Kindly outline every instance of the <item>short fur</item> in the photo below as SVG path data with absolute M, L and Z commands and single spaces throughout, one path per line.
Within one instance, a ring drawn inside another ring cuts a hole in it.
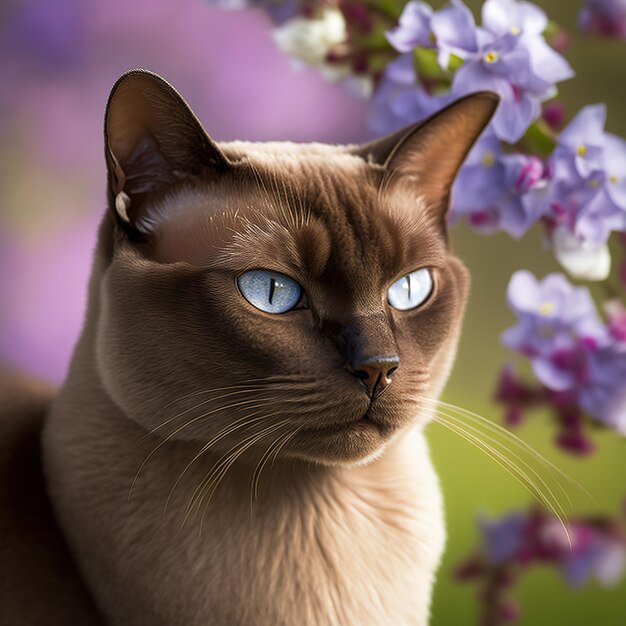
M 444 543 L 441 495 L 422 432 L 430 416 L 424 397 L 437 398 L 452 366 L 468 289 L 468 273 L 448 247 L 445 220 L 450 185 L 461 162 L 493 112 L 498 100 L 490 93 L 464 99 L 423 124 L 365 146 L 214 143 L 178 95 L 163 79 L 137 70 L 118 80 L 109 101 L 105 130 L 110 208 L 102 223 L 91 280 L 87 318 L 67 378 L 48 412 L 42 437 L 46 484 L 61 532 L 49 512 L 42 513 L 41 568 L 59 573 L 65 588 L 46 596 L 44 580 L 32 583 L 36 609 L 24 598 L 5 605 L 12 584 L 3 585 L 0 604 L 10 623 L 35 624 L 65 594 L 78 599 L 63 609 L 79 624 L 262 626 L 424 626 L 428 621 L 432 585 Z M 265 314 L 246 301 L 236 287 L 237 275 L 258 267 L 284 273 L 301 283 L 306 296 L 296 309 L 280 315 Z M 14 404 L 2 417 L 13 440 L 4 461 L 37 468 L 36 438 L 47 401 L 43 398 L 23 410 Z M 425 304 L 413 310 L 397 311 L 386 303 L 386 290 L 396 279 L 420 267 L 431 268 L 435 287 Z M 391 356 L 399 359 L 398 370 L 378 398 L 364 385 L 362 364 Z M 39 566 L 26 536 L 15 522 L 7 533 L 16 575 Z M 22 429 L 32 451 L 16 462 Z M 41 476 L 31 488 L 43 499 Z

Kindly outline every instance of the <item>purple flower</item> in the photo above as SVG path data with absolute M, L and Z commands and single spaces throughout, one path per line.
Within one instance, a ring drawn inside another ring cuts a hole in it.
M 388 40 L 395 49 L 402 53 L 409 52 L 414 48 L 418 46 L 428 48 L 434 47 L 434 37 L 432 33 L 430 23 L 433 12 L 432 7 L 423 2 L 411 1 L 405 7 L 399 19 L 399 23 L 395 28 L 388 30 L 385 34 Z
M 617 136 L 604 132 L 606 116 L 606 106 L 602 104 L 584 107 L 561 133 L 551 159 L 551 166 L 554 172 L 554 179 L 566 189 L 579 187 L 582 182 L 590 191 L 586 195 L 586 204 L 600 201 L 604 207 L 594 206 L 596 215 L 600 213 L 605 217 L 615 216 L 614 225 L 626 227 L 626 141 Z
M 566 60 L 545 41 L 543 34 L 548 26 L 548 20 L 544 11 L 530 2 L 514 0 L 487 0 L 484 4 L 482 10 L 482 28 L 499 37 L 509 34 L 519 34 L 519 45 L 524 46 L 528 53 L 531 68 L 537 79 L 552 84 L 573 76 L 573 72 Z
M 547 24 L 547 19 L 542 11 L 530 3 L 513 0 L 488 0 L 483 7 L 483 28 L 475 29 L 473 41 L 466 42 L 464 52 L 458 55 L 466 60 L 456 72 L 452 84 L 452 92 L 456 97 L 480 90 L 491 90 L 499 94 L 502 100 L 493 121 L 493 128 L 498 137 L 510 143 L 518 141 L 532 122 L 540 115 L 540 103 L 555 94 L 555 83 L 571 77 L 573 73 L 566 61 L 555 51 L 549 47 L 541 34 Z M 433 32 L 437 33 L 433 20 Z
M 388 64 L 382 79 L 371 101 L 370 126 L 378 133 L 389 133 L 416 122 L 436 112 L 448 104 L 453 99 L 449 94 L 437 95 L 430 95 L 417 80 L 411 54 L 404 54 Z
M 562 573 L 569 584 L 574 587 L 581 587 L 593 574 L 603 586 L 609 587 L 615 585 L 623 575 L 626 564 L 626 550 L 623 542 L 620 537 L 612 536 L 608 533 L 602 533 L 591 525 L 579 523 L 570 529 L 572 537 L 572 550 L 564 552 L 560 565 Z
M 547 44 L 542 34 L 547 25 L 547 18 L 541 9 L 529 3 L 515 0 L 488 0 L 483 7 L 483 27 L 478 28 L 471 12 L 461 0 L 451 0 L 449 4 L 433 13 L 429 5 L 422 2 L 410 2 L 405 8 L 396 27 L 386 33 L 388 40 L 399 52 L 408 53 L 416 47 L 436 48 L 439 66 L 448 71 L 452 55 L 463 62 L 453 76 L 451 91 L 453 96 L 458 97 L 477 91 L 490 90 L 498 93 L 502 100 L 492 124 L 497 137 L 514 144 L 541 113 L 540 103 L 555 94 L 555 83 L 571 77 L 573 73 L 565 60 Z
M 423 2 L 413 1 L 406 5 L 400 17 L 398 25 L 385 33 L 388 40 L 395 49 L 403 53 L 412 51 L 415 47 L 430 48 L 437 48 L 439 65 L 447 70 L 451 53 L 464 58 L 469 50 L 474 51 L 476 47 L 476 26 L 471 11 L 465 6 L 461 0 L 451 0 L 449 4 L 435 13 L 429 5 Z
M 589 352 L 586 365 L 587 371 L 588 383 L 581 386 L 578 392 L 580 406 L 590 415 L 622 435 L 626 435 L 626 352 L 616 349 L 612 344 L 601 349 Z
M 597 346 L 605 344 L 607 335 L 588 290 L 583 287 L 574 287 L 560 274 L 550 274 L 539 283 L 529 271 L 522 270 L 514 273 L 507 290 L 507 298 L 509 306 L 518 318 L 517 324 L 503 332 L 502 341 L 507 347 L 527 356 L 531 361 L 534 373 L 541 383 L 553 390 L 562 391 L 573 388 L 586 381 L 586 354 Z
M 496 626 L 518 617 L 519 612 L 510 597 L 512 588 L 525 570 L 534 565 L 549 565 L 559 570 L 570 585 L 579 587 L 592 575 L 604 586 L 614 586 L 620 581 L 626 568 L 626 540 L 619 517 L 597 515 L 577 518 L 568 523 L 568 533 L 559 519 L 541 508 L 527 511 L 511 512 L 496 520 L 478 520 L 482 546 L 477 550 L 456 569 L 455 576 L 458 581 L 477 583 L 481 612 L 480 623 Z
M 458 175 L 452 193 L 453 216 L 465 215 L 470 225 L 477 230 L 488 233 L 501 229 L 516 238 L 521 237 L 540 216 L 540 209 L 536 203 L 530 205 L 526 200 L 526 193 L 542 182 L 544 168 L 542 162 L 537 158 L 520 154 L 503 154 L 499 141 L 493 132 L 488 130 L 475 145 Z
M 517 324 L 503 332 L 502 340 L 505 345 L 529 358 L 535 375 L 542 385 L 555 392 L 566 392 L 567 403 L 560 412 L 567 437 L 580 436 L 580 424 L 575 407 L 567 407 L 573 402 L 584 412 L 619 433 L 626 435 L 626 350 L 620 341 L 616 341 L 599 317 L 588 289 L 583 287 L 573 287 L 561 274 L 551 274 L 538 283 L 530 272 L 520 271 L 513 275 L 507 291 L 508 304 L 517 316 Z M 568 412 L 572 410 L 573 423 L 568 423 Z M 572 439 L 560 443 L 575 444 Z
M 618 38 L 626 38 L 626 0 L 586 0 L 585 4 L 579 16 L 579 27 L 586 33 Z
M 573 168 L 574 172 L 582 178 L 586 178 L 594 171 L 602 168 L 603 162 L 602 156 L 604 143 L 604 130 L 606 119 L 606 106 L 602 104 L 585 106 L 560 133 L 554 153 L 554 159 L 559 167 L 558 175 L 568 175 L 560 170 L 566 167 Z
M 450 0 L 449 4 L 445 6 L 434 14 L 431 21 L 431 27 L 436 40 L 438 52 L 438 62 L 442 69 L 448 69 L 451 54 L 463 60 L 477 50 L 477 29 L 473 15 L 466 5 L 460 0 Z
M 471 226 L 479 230 L 491 232 L 497 229 L 499 221 L 497 202 L 503 192 L 505 173 L 500 142 L 493 132 L 487 129 L 473 147 L 456 178 L 452 192 L 452 217 L 466 216 Z
M 610 256 L 606 244 L 611 231 L 626 231 L 626 142 L 617 136 L 604 132 L 606 109 L 603 104 L 584 107 L 559 136 L 557 145 L 549 161 L 549 184 L 540 189 L 534 189 L 526 201 L 539 213 L 545 216 L 551 225 L 551 242 L 557 259 L 572 275 L 592 280 L 605 279 L 610 270 Z
M 499 564 L 516 557 L 523 544 L 527 520 L 526 515 L 520 512 L 513 512 L 499 519 L 479 519 L 479 526 L 486 555 L 490 562 L 494 564 Z

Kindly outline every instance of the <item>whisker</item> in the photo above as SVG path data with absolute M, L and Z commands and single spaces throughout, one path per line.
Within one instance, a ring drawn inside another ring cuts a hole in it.
M 270 462 L 270 469 L 272 468 L 278 457 L 280 453 L 291 438 L 290 438 L 278 447 L 275 451 Z M 304 428 L 306 424 L 301 424 L 294 429 L 293 436 L 294 436 Z
M 285 420 L 277 424 L 271 425 L 259 433 L 254 433 L 238 442 L 228 451 L 222 455 L 209 472 L 196 488 L 191 497 L 181 524 L 181 529 L 195 508 L 199 510 L 206 491 L 216 479 L 226 474 L 232 463 L 252 445 L 259 439 L 266 435 L 268 430 L 272 431 L 290 420 Z M 267 419 L 274 416 L 274 414 L 263 416 Z
M 522 458 L 514 451 L 510 449 L 501 441 L 487 434 L 482 432 L 475 426 L 462 422 L 457 418 L 447 413 L 444 413 L 438 410 L 439 414 L 459 424 L 475 433 L 479 436 L 492 442 L 503 449 L 505 453 L 511 455 L 532 473 L 536 477 L 559 507 L 562 513 L 565 514 L 563 508 L 560 504 L 558 499 L 544 479 L 527 461 Z M 558 481 L 555 481 L 567 499 L 572 509 L 572 503 L 567 492 Z M 507 457 L 508 461 L 514 465 L 513 461 Z
M 266 416 L 255 417 L 262 411 L 257 411 L 240 418 L 239 418 L 222 429 L 203 446 L 186 466 L 180 474 L 171 489 L 164 506 L 163 516 L 165 515 L 170 501 L 176 488 L 186 473 L 197 460 L 213 446 L 225 437 L 242 428 L 266 419 Z
M 146 457 L 140 466 L 131 484 L 129 491 L 128 499 L 132 498 L 132 493 L 139 476 L 147 463 L 157 451 L 177 434 L 192 424 L 213 414 L 221 410 L 228 411 L 235 408 L 254 403 L 260 403 L 259 399 L 251 399 L 242 401 L 212 410 L 202 414 L 189 420 L 177 428 L 158 443 Z M 271 399 L 266 399 L 264 404 L 259 404 L 259 406 L 264 406 L 271 403 Z
M 258 487 L 261 474 L 272 455 L 275 460 L 280 452 L 284 447 L 297 433 L 303 426 L 301 425 L 291 432 L 277 438 L 270 444 L 257 464 L 254 471 L 251 486 L 250 508 L 251 512 L 254 504 L 258 497 Z
M 530 445 L 515 434 L 500 425 L 477 413 L 459 406 L 436 399 L 423 397 L 419 399 L 427 400 L 442 406 L 448 409 L 457 411 L 469 418 L 479 422 L 491 431 L 500 435 L 509 441 L 518 448 L 527 452 L 547 470 L 555 473 L 571 485 L 581 491 L 595 503 L 596 499 L 587 489 L 561 469 L 538 452 Z
M 230 385 L 221 387 L 197 390 L 176 398 L 167 403 L 162 407 L 164 409 L 195 396 L 210 393 L 224 391 L 263 384 L 266 379 L 262 377 L 254 377 L 256 378 L 245 379 L 234 385 Z
M 169 408 L 171 406 L 200 395 L 237 389 L 250 389 L 263 388 L 277 383 L 286 382 L 297 381 L 302 378 L 298 375 L 294 375 L 283 374 L 279 375 L 267 376 L 244 379 L 234 385 L 198 390 L 176 398 L 163 405 L 162 410 Z
M 259 390 L 256 388 L 240 388 L 240 389 L 205 400 L 176 414 L 144 434 L 140 440 L 142 440 L 154 434 L 158 430 L 162 428 L 176 419 L 200 407 L 212 402 L 225 398 L 246 393 L 252 393 Z
M 283 426 L 289 423 L 290 420 L 284 420 L 276 424 L 270 426 L 260 433 L 238 451 L 232 454 L 230 459 L 224 467 L 219 473 L 211 482 L 207 484 L 206 495 L 202 497 L 198 504 L 198 510 L 202 504 L 202 500 L 206 498 L 206 501 L 200 523 L 200 534 L 202 531 L 205 517 L 211 500 L 217 489 L 229 470 L 239 457 L 248 449 L 260 441 L 266 436 L 279 429 Z
M 224 463 L 224 462 L 234 450 L 251 439 L 255 438 L 258 433 L 254 433 L 237 442 L 214 463 L 209 472 L 202 480 L 193 493 L 187 506 L 185 516 L 183 520 L 183 526 L 191 512 L 196 501 L 204 488 L 210 480 Z M 268 415 L 264 415 L 249 422 L 244 423 L 234 428 L 229 432 L 233 432 L 241 428 L 248 428 L 258 421 L 263 421 L 275 415 L 273 412 Z M 208 443 L 203 447 L 208 449 Z
M 558 519 L 566 534 L 571 545 L 571 539 L 568 527 L 566 523 L 567 516 L 556 498 L 553 504 L 550 500 L 525 472 L 503 454 L 465 429 L 456 422 L 450 420 L 448 416 L 437 413 L 435 416 L 435 421 L 440 424 L 459 435 L 467 441 L 473 444 L 509 473 L 549 510 Z M 553 499 L 554 495 L 550 492 Z

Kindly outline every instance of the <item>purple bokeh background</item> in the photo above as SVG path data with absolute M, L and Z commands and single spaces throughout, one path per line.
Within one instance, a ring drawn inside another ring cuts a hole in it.
M 294 72 L 287 58 L 276 50 L 269 34 L 270 21 L 261 11 L 222 11 L 200 0 L 115 0 L 93 3 L 82 0 L 9 0 L 0 8 L 0 172 L 0 360 L 54 382 L 62 381 L 81 324 L 96 228 L 105 206 L 105 175 L 102 139 L 103 111 L 110 88 L 122 72 L 139 66 L 158 72 L 176 86 L 215 139 L 275 140 L 349 142 L 366 138 L 366 105 L 340 86 L 325 84 L 313 70 Z

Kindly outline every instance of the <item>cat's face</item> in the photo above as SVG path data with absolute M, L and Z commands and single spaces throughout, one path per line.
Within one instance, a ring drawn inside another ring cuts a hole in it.
M 398 431 L 426 415 L 430 403 L 422 399 L 438 395 L 451 365 L 467 293 L 467 271 L 449 249 L 444 228 L 448 189 L 460 162 L 495 108 L 495 98 L 484 94 L 464 101 L 421 128 L 362 147 L 277 144 L 213 144 L 174 91 L 154 75 L 135 73 L 121 80 L 111 96 L 106 126 L 114 241 L 109 265 L 103 277 L 98 332 L 98 364 L 107 390 L 130 418 L 166 437 L 199 441 L 220 452 L 260 449 L 326 463 L 358 463 L 379 453 Z

